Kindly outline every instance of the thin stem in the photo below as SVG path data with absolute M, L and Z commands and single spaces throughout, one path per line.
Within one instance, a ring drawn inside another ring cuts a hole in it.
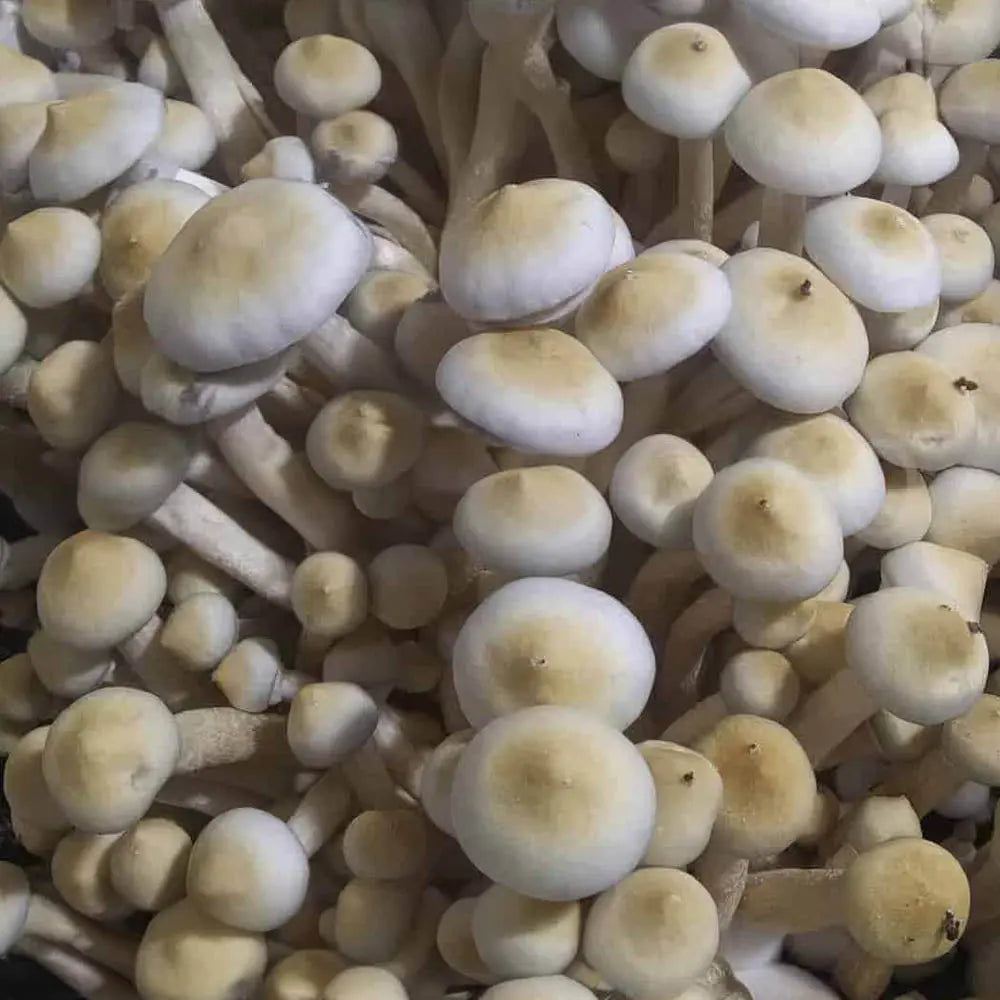
M 901 184 L 885 184 L 882 191 L 881 200 L 888 203 L 903 208 L 904 210 L 908 208 L 912 195 L 912 186 Z
M 697 238 L 712 243 L 715 187 L 712 138 L 702 139 L 680 139 L 678 146 L 679 166 L 678 189 L 678 205 L 680 216 L 680 236 Z
M 714 694 L 703 700 L 672 722 L 660 736 L 661 740 L 677 743 L 684 746 L 690 746 L 709 731 L 730 712 L 720 694 Z
M 312 857 L 346 822 L 351 814 L 352 802 L 351 794 L 344 780 L 343 772 L 338 768 L 333 768 L 324 773 L 307 791 L 287 821 L 288 826 L 299 840 L 308 856 Z
M 404 160 L 398 159 L 388 169 L 388 179 L 403 193 L 406 203 L 412 206 L 420 216 L 432 225 L 439 226 L 443 223 L 446 212 L 445 202 L 434 188 L 417 169 Z
M 801 253 L 803 231 L 805 216 L 805 199 L 801 196 L 786 194 L 768 187 L 765 191 L 760 221 L 760 230 L 758 245 L 762 247 L 771 247 L 795 254 Z
M 749 874 L 738 913 L 747 922 L 782 930 L 788 933 L 801 933 L 820 930 L 841 923 L 843 904 L 841 891 L 845 873 L 843 869 L 822 868 L 818 869 L 779 869 Z

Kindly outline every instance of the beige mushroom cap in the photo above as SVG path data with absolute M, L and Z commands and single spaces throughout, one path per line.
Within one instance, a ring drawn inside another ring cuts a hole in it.
M 329 767 L 358 750 L 374 732 L 378 719 L 378 706 L 362 688 L 354 684 L 337 682 L 304 685 L 292 701 L 288 721 L 288 740 L 291 750 L 304 766 L 316 768 Z
M 878 845 L 860 855 L 848 868 L 843 892 L 846 925 L 858 944 L 871 955 L 891 965 L 911 965 L 929 961 L 951 951 L 967 924 L 970 901 L 968 880 L 958 861 L 945 849 L 929 841 L 913 838 L 903 838 Z
M 311 184 L 316 181 L 315 167 L 309 148 L 303 140 L 296 136 L 280 136 L 268 140 L 260 151 L 241 166 L 240 175 L 244 181 L 263 178 L 274 178 Z
M 215 667 L 237 641 L 239 624 L 236 610 L 226 597 L 219 593 L 203 592 L 193 594 L 177 604 L 165 622 L 159 638 L 162 647 L 172 653 L 185 668 L 198 672 L 209 671 Z
M 731 712 L 758 716 L 780 721 L 788 717 L 797 705 L 801 689 L 798 675 L 789 660 L 778 651 L 765 649 L 749 649 L 737 653 L 727 661 L 720 676 L 720 694 Z
M 613 986 L 633 997 L 673 996 L 684 989 L 705 972 L 715 956 L 719 942 L 718 914 L 711 896 L 693 876 L 672 868 L 647 868 L 631 874 L 599 896 L 589 911 L 584 932 L 583 955 L 587 962 Z
M 368 607 L 368 583 L 363 569 L 351 557 L 335 552 L 318 552 L 309 556 L 298 565 L 292 580 L 291 600 L 293 611 L 305 630 L 334 640 L 345 635 L 361 625 L 366 618 Z
M 172 774 L 180 752 L 180 736 L 172 715 L 160 699 L 142 690 L 110 687 L 85 695 L 62 712 L 50 727 L 42 759 L 44 776 L 51 793 L 72 823 L 81 830 L 97 833 L 113 833 L 125 830 L 145 814 L 162 785 Z
M 16 814 L 21 822 L 26 821 L 47 831 L 59 831 L 67 828 L 69 823 L 58 803 L 47 787 L 42 770 L 42 759 L 49 728 L 45 726 L 33 729 L 20 738 L 6 759 L 3 777 L 3 793 L 12 812 Z
M 940 100 L 941 116 L 952 132 L 962 137 L 992 144 L 1000 141 L 1000 116 L 997 111 L 997 100 L 1000 95 L 1000 59 L 980 59 L 961 66 L 948 76 L 941 89 Z
M 369 339 L 388 350 L 393 350 L 395 333 L 399 323 L 409 306 L 421 300 L 435 287 L 433 281 L 427 276 L 400 270 L 372 269 L 365 274 L 349 295 L 344 305 L 344 313 L 353 327 Z
M 32 662 L 26 653 L 19 653 L 0 661 L 0 715 L 14 723 L 33 724 L 52 717 L 57 711 L 57 702 L 39 680 L 34 671 Z
M 412 303 L 403 314 L 396 328 L 393 345 L 397 358 L 407 373 L 428 388 L 434 389 L 437 367 L 447 352 L 457 343 L 470 335 L 468 324 L 445 303 L 425 298 Z
M 148 152 L 151 157 L 175 164 L 182 169 L 198 171 L 214 156 L 217 144 L 216 137 L 210 121 L 203 111 L 194 104 L 168 98 L 165 102 L 165 115 L 162 128 Z
M 816 780 L 807 756 L 795 737 L 777 722 L 749 715 L 729 715 L 695 746 L 717 769 L 723 782 L 723 799 L 712 837 L 721 849 L 741 857 L 758 858 L 777 853 L 787 848 L 809 826 L 816 794 Z
M 253 992 L 263 978 L 267 962 L 267 946 L 262 936 L 228 927 L 199 910 L 191 899 L 185 899 L 156 915 L 147 928 L 139 947 L 136 964 L 136 986 L 145 1000 L 226 1000 Z
M 401 544 L 384 549 L 369 563 L 368 576 L 373 615 L 380 621 L 392 629 L 407 630 L 423 627 L 433 621 L 444 607 L 448 592 L 447 572 L 440 557 L 433 549 L 421 545 Z
M 357 966 L 340 973 L 331 980 L 322 995 L 323 1000 L 408 1000 L 408 994 L 402 982 L 390 972 L 377 967 L 365 966 Z
M 16 362 L 23 352 L 28 334 L 28 321 L 12 297 L 0 285 L 0 372 L 5 372 Z
M 557 975 L 513 980 L 492 986 L 482 994 L 481 1000 L 594 1000 L 595 994 L 581 984 L 566 976 Z
M 0 101 L 0 192 L 12 193 L 24 188 L 27 184 L 29 156 L 45 129 L 47 103 L 41 101 L 11 104 L 5 104 Z
M 6 45 L 0 45 L 0 77 L 4 82 L 4 89 L 0 99 L 0 105 L 10 105 L 30 102 L 54 100 L 57 95 L 55 80 L 52 73 L 44 63 Z
M 76 911 L 95 919 L 111 921 L 121 919 L 131 912 L 131 905 L 113 887 L 111 875 L 111 855 L 120 834 L 92 834 L 74 831 L 64 836 L 57 846 L 51 861 L 52 881 L 63 900 Z
M 454 836 L 454 827 L 451 806 L 451 796 L 455 773 L 462 754 L 476 733 L 473 729 L 452 733 L 434 749 L 424 764 L 420 775 L 419 796 L 421 805 L 428 817 L 437 827 L 450 836 Z
M 320 919 L 320 935 L 336 947 L 339 953 L 354 963 L 376 963 L 389 961 L 398 953 L 413 923 L 420 893 L 420 885 L 414 882 L 379 879 L 355 879 L 348 882 L 339 893 L 334 908 L 323 913 Z
M 344 971 L 346 963 L 341 956 L 332 951 L 318 948 L 308 948 L 295 951 L 273 965 L 262 986 L 261 1000 L 324 1000 L 324 992 L 328 984 L 340 973 Z
M 22 6 L 21 14 L 24 27 L 35 39 L 52 48 L 78 50 L 92 47 L 111 38 L 115 27 L 114 13 L 100 0 L 25 0 Z
M 279 96 L 287 105 L 300 114 L 315 119 L 332 118 L 367 105 L 378 93 L 381 86 L 381 71 L 378 62 L 368 49 L 349 38 L 325 34 L 304 37 L 292 42 L 283 50 L 274 67 L 274 83 Z
M 366 110 L 355 110 L 319 123 L 313 131 L 310 140 L 311 148 L 322 175 L 343 183 L 376 183 L 386 174 L 398 156 L 398 137 L 392 124 L 380 115 Z
M 394 809 L 370 809 L 360 813 L 350 822 L 343 835 L 343 856 L 348 869 L 359 878 L 393 881 L 426 877 L 437 843 L 434 829 L 420 811 L 407 808 Z
M 117 839 L 110 854 L 110 874 L 112 885 L 118 894 L 139 910 L 157 912 L 181 900 L 185 894 L 185 876 L 192 844 L 192 838 L 185 829 L 172 819 L 152 817 L 143 819 Z

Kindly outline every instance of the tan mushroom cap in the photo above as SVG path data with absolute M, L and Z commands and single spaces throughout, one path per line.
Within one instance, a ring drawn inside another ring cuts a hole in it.
M 362 687 L 337 681 L 305 685 L 292 700 L 288 721 L 288 740 L 291 750 L 304 766 L 317 768 L 328 767 L 352 754 L 364 744 L 373 733 L 378 720 L 378 706 Z
M 21 12 L 24 27 L 35 39 L 52 48 L 80 50 L 92 47 L 111 38 L 115 27 L 114 12 L 99 0 L 25 0 Z
M 719 942 L 718 914 L 711 896 L 693 876 L 672 868 L 646 868 L 631 874 L 599 896 L 588 913 L 583 942 L 583 956 L 590 965 L 615 987 L 634 997 L 674 996 L 704 973 L 715 956 Z
M 380 968 L 368 966 L 357 966 L 340 973 L 331 980 L 322 995 L 322 1000 L 407 1000 L 408 994 L 402 982 L 390 972 Z
M 138 910 L 157 912 L 181 900 L 185 894 L 185 876 L 192 843 L 191 837 L 183 827 L 171 819 L 153 817 L 143 819 L 117 839 L 110 854 L 110 878 L 115 891 Z
M 471 926 L 476 900 L 472 898 L 460 898 L 450 905 L 441 917 L 436 932 L 437 949 L 449 969 L 472 982 L 483 984 L 493 983 L 498 979 L 485 964 L 477 949 L 472 933 Z
M 816 794 L 816 780 L 807 756 L 794 736 L 778 722 L 749 715 L 730 715 L 723 720 L 695 746 L 717 768 L 723 784 L 723 800 L 713 833 L 713 840 L 723 850 L 740 857 L 757 858 L 780 852 L 789 846 L 809 824 Z
M 300 114 L 315 119 L 331 118 L 362 107 L 370 102 L 378 93 L 381 86 L 381 71 L 378 62 L 368 49 L 349 38 L 324 34 L 305 37 L 292 42 L 283 50 L 274 67 L 274 82 L 279 96 L 287 105 Z
M 0 99 L 0 105 L 10 105 L 30 102 L 54 100 L 58 95 L 54 75 L 44 63 L 21 52 L 7 45 L 0 45 L 0 77 L 4 82 L 4 89 Z
M 589 989 L 567 976 L 557 975 L 513 980 L 492 986 L 482 994 L 481 1000 L 593 1000 L 595 994 Z
M 912 965 L 929 961 L 952 950 L 967 925 L 970 901 L 968 880 L 960 864 L 948 851 L 934 843 L 916 838 L 903 838 L 878 845 L 860 855 L 848 868 L 843 893 L 847 928 L 860 946 L 871 955 L 891 965 Z
M 235 608 L 226 597 L 219 593 L 203 592 L 194 594 L 177 604 L 165 622 L 159 638 L 162 647 L 172 653 L 186 669 L 201 672 L 213 669 L 237 641 L 239 624 Z
M 111 876 L 111 855 L 120 834 L 92 834 L 74 831 L 65 835 L 60 841 L 51 860 L 52 881 L 63 900 L 76 911 L 92 918 L 102 920 L 118 920 L 131 913 L 131 905 L 114 888 Z
M 391 880 L 412 879 L 426 874 L 436 843 L 434 832 L 427 820 L 418 810 L 402 809 L 372 809 L 359 813 L 348 825 L 343 836 L 343 850 L 345 863 L 350 871 L 359 878 Z
M 389 547 L 378 554 L 368 566 L 368 579 L 371 597 L 372 612 L 378 620 L 393 629 L 406 630 L 423 627 L 433 621 L 444 607 L 448 592 L 447 573 L 442 560 L 433 549 L 423 545 L 402 544 Z
M 376 183 L 386 174 L 398 156 L 398 137 L 391 123 L 381 116 L 366 110 L 355 110 L 319 123 L 312 132 L 310 143 L 313 154 L 322 175 L 343 183 Z
M 291 604 L 298 620 L 307 631 L 335 639 L 347 634 L 362 624 L 367 614 L 368 606 L 368 583 L 363 569 L 349 556 L 333 552 L 318 552 L 309 556 L 299 564 L 292 579 Z
M 334 908 L 326 911 L 320 916 L 320 936 L 336 947 L 338 952 L 353 963 L 373 963 L 388 962 L 399 952 L 412 925 L 420 895 L 420 886 L 417 882 L 354 878 L 339 891 Z
M 818 601 L 813 599 L 794 602 L 764 602 L 738 597 L 733 603 L 733 630 L 750 646 L 763 649 L 782 649 L 804 636 L 814 624 L 817 613 Z
M 412 303 L 403 314 L 396 328 L 393 347 L 399 361 L 408 374 L 429 388 L 434 389 L 436 369 L 446 353 L 457 343 L 470 335 L 468 324 L 445 303 L 425 298 Z
M 392 350 L 396 329 L 407 308 L 424 297 L 436 286 L 428 276 L 399 270 L 372 269 L 366 273 L 348 296 L 344 305 L 345 315 L 354 328 L 387 350 Z
M 777 650 L 751 649 L 739 652 L 728 660 L 720 676 L 720 694 L 731 712 L 753 715 L 780 721 L 788 717 L 798 702 L 801 688 L 798 676 L 788 659 Z
M 859 308 L 859 312 L 865 324 L 872 356 L 903 350 L 907 350 L 919 344 L 935 327 L 942 312 L 940 299 L 924 307 L 920 307 L 900 313 L 885 313 Z
M 295 951 L 273 965 L 262 986 L 261 1000 L 324 1000 L 324 992 L 328 984 L 340 973 L 344 971 L 346 963 L 341 956 L 332 951 L 318 948 L 308 948 Z
M 951 303 L 941 311 L 935 323 L 936 328 L 944 329 L 965 324 L 983 324 L 1000 325 L 1000 281 L 993 279 L 983 293 L 970 301 L 958 303 Z M 994 246 L 1000 245 L 1000 241 L 994 239 Z
M 653 170 L 663 162 L 670 148 L 670 139 L 635 116 L 631 111 L 625 110 L 613 121 L 605 134 L 604 147 L 609 158 L 618 169 L 627 174 L 638 174 Z
M 420 512 L 437 523 L 450 523 L 455 507 L 466 490 L 479 479 L 496 471 L 498 466 L 482 438 L 458 428 L 431 428 L 427 432 L 424 450 L 411 471 L 414 504 Z
M 163 125 L 153 144 L 148 151 L 150 156 L 175 164 L 182 169 L 197 171 L 214 156 L 217 144 L 214 131 L 208 118 L 200 108 L 188 102 L 167 98 L 165 102 L 165 115 Z
M 156 915 L 147 928 L 139 947 L 136 964 L 136 986 L 146 1000 L 224 1000 L 252 992 L 263 978 L 267 962 L 267 946 L 262 936 L 228 927 L 200 911 L 191 900 L 185 899 Z
M 241 166 L 240 175 L 244 181 L 263 178 L 275 178 L 312 184 L 316 181 L 315 168 L 309 148 L 303 140 L 296 136 L 280 136 L 269 140 L 259 152 Z
M 987 232 L 975 222 L 961 215 L 949 212 L 924 216 L 921 221 L 931 235 L 939 250 L 942 278 L 941 297 L 946 303 L 966 302 L 975 298 L 985 291 L 993 278 L 995 259 L 994 246 Z

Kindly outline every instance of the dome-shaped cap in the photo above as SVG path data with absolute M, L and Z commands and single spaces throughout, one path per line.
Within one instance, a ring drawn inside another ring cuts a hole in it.
M 996 512 L 1000 506 L 1000 474 L 982 469 L 962 467 L 953 467 L 937 475 L 929 487 L 931 503 L 931 518 L 926 537 L 929 541 L 973 554 L 991 565 L 1000 562 L 1000 534 L 996 522 Z
M 908 350 L 916 346 L 930 333 L 938 319 L 941 304 L 938 299 L 926 306 L 898 313 L 886 313 L 859 308 L 868 336 L 871 356 L 882 354 Z
M 560 0 L 556 5 L 556 25 L 560 42 L 575 60 L 589 72 L 604 80 L 621 80 L 629 56 L 644 37 L 664 23 L 663 16 L 644 2 L 623 4 L 615 0 Z
M 833 8 L 824 0 L 805 0 L 791 5 L 781 0 L 742 0 L 742 5 L 750 16 L 769 31 L 799 45 L 816 47 L 825 50 L 851 48 L 869 39 L 881 29 L 881 19 L 876 4 L 868 0 L 847 0 Z
M 945 80 L 940 93 L 940 111 L 945 124 L 958 136 L 991 144 L 1000 142 L 1000 59 L 985 59 L 960 66 Z
M 882 138 L 882 156 L 872 179 L 880 183 L 913 186 L 934 184 L 954 171 L 958 164 L 959 156 L 958 146 L 948 129 L 935 118 L 929 118 L 909 109 L 887 111 L 880 119 Z
M 921 221 L 938 248 L 941 268 L 941 296 L 943 300 L 965 302 L 975 298 L 987 289 L 993 277 L 995 261 L 994 247 L 989 236 L 982 226 L 961 215 L 942 213 L 924 216 Z
M 298 39 L 285 47 L 274 66 L 274 82 L 279 98 L 295 111 L 304 116 L 316 119 L 331 118 L 365 106 L 377 95 L 381 86 L 381 71 L 378 61 L 368 49 L 352 39 L 328 34 L 319 34 Z
M 366 110 L 355 110 L 321 122 L 314 129 L 310 138 L 310 146 L 321 175 L 343 183 L 375 183 L 383 177 L 395 161 L 398 154 L 398 137 L 391 123 L 381 116 Z
M 215 134 L 208 117 L 195 104 L 167 98 L 165 102 L 165 115 L 163 127 L 148 152 L 153 157 L 176 164 L 179 168 L 194 171 L 200 170 L 215 153 L 217 145 Z
M 193 215 L 153 267 L 144 296 L 143 316 L 158 347 L 167 357 L 196 371 L 214 371 L 241 366 L 278 354 L 320 326 L 335 311 L 368 266 L 372 241 L 363 226 L 335 199 L 316 186 L 289 181 L 266 179 L 251 181 L 214 199 Z

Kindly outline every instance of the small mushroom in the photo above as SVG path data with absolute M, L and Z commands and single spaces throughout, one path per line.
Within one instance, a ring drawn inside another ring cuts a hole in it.
M 924 215 L 921 221 L 930 234 L 938 249 L 941 265 L 941 297 L 945 302 L 966 301 L 975 298 L 985 290 L 993 278 L 995 255 L 993 245 L 986 231 L 974 222 L 962 216 L 951 214 Z
M 71 831 L 59 841 L 51 860 L 52 881 L 63 900 L 78 912 L 95 919 L 111 921 L 122 919 L 131 912 L 131 905 L 114 888 L 111 873 L 111 854 L 118 839 L 119 834 L 93 834 Z
M 366 692 L 357 685 L 339 682 L 327 682 L 320 684 L 308 684 L 302 687 L 292 700 L 288 720 L 288 743 L 295 756 L 304 766 L 316 768 L 329 767 L 358 750 L 373 735 L 378 719 L 378 706 Z
M 185 877 L 193 839 L 181 825 L 167 818 L 147 817 L 123 834 L 116 837 L 110 851 L 110 877 L 113 888 L 122 898 L 137 909 L 157 913 L 179 901 L 185 896 Z

